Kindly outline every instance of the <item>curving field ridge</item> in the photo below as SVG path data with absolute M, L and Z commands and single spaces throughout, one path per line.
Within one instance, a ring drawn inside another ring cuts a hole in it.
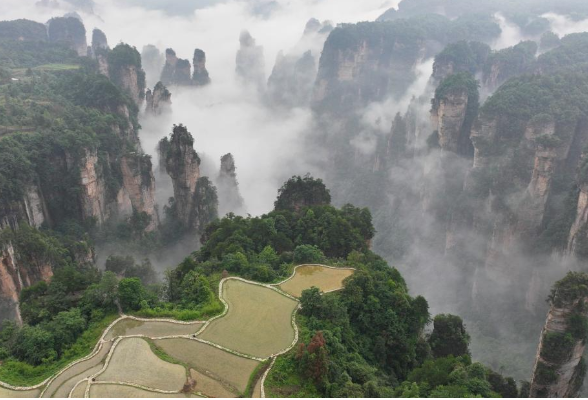
M 267 364 L 270 359 L 291 349 L 297 343 L 298 333 L 294 318 L 300 302 L 293 296 L 300 296 L 301 291 L 315 285 L 323 292 L 340 289 L 345 278 L 353 274 L 353 270 L 314 265 L 304 265 L 295 268 L 293 275 L 285 281 L 275 285 L 266 285 L 237 278 L 227 278 L 220 282 L 219 295 L 226 308 L 222 315 L 207 321 L 188 323 L 164 319 L 152 320 L 123 316 L 111 324 L 104 332 L 93 354 L 72 364 L 37 388 L 13 388 L 0 382 L 0 397 L 124 397 L 237 397 L 245 395 L 263 397 L 263 377 L 267 376 Z

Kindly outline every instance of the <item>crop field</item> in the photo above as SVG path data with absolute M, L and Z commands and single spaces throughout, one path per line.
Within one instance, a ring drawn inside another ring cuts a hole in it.
M 120 336 L 139 335 L 144 335 L 151 338 L 176 335 L 187 335 L 196 333 L 202 326 L 202 323 L 185 324 L 157 321 L 140 321 L 128 318 L 117 322 L 105 336 L 105 340 L 110 340 Z
M 186 380 L 186 371 L 183 366 L 166 362 L 162 360 L 153 353 L 150 346 L 144 339 L 138 338 L 127 338 L 120 341 L 114 351 L 109 364 L 104 373 L 100 374 L 96 379 L 100 381 L 119 382 L 129 382 L 152 388 L 171 391 L 181 390 Z
M 0 398 L 29 398 L 38 397 L 40 393 L 39 389 L 24 391 L 16 391 L 12 390 L 2 387 L 0 387 Z
M 112 343 L 103 343 L 102 347 L 98 353 L 93 357 L 85 361 L 78 363 L 66 370 L 50 383 L 46 391 L 44 392 L 43 397 L 62 397 L 57 394 L 58 392 L 62 394 L 66 389 L 65 398 L 78 381 L 86 377 L 85 372 L 97 366 L 101 366 L 109 351 L 112 346 Z M 72 381 L 74 377 L 80 377 L 76 381 Z
M 72 393 L 71 396 L 71 398 L 84 398 L 85 396 L 85 391 L 87 384 L 88 383 L 83 383 L 79 385 L 78 385 Z
M 99 364 L 71 378 L 63 383 L 54 393 L 52 397 L 59 398 L 66 398 L 78 382 L 95 374 L 103 368 L 103 364 Z M 43 397 L 48 397 L 46 391 Z M 86 385 L 81 385 L 84 387 Z
M 228 314 L 214 321 L 200 334 L 200 338 L 244 354 L 265 358 L 289 347 L 294 339 L 295 333 L 291 322 L 292 314 L 297 307 L 297 302 L 278 293 L 271 289 L 237 280 L 226 280 L 223 286 L 223 296 L 229 307 Z
M 300 297 L 303 290 L 311 288 L 312 286 L 316 287 L 323 292 L 331 291 L 343 288 L 343 280 L 353 274 L 355 270 L 349 269 L 341 269 L 307 265 L 296 268 L 294 277 L 278 286 L 280 289 L 296 297 Z
M 173 394 L 168 394 L 153 392 L 130 386 L 111 384 L 95 384 L 91 386 L 90 393 L 90 397 L 97 398 L 178 398 L 199 397 L 194 395 L 189 395 L 181 393 Z
M 234 355 L 225 351 L 216 348 L 210 345 L 193 340 L 185 339 L 163 339 L 154 341 L 157 346 L 170 356 L 186 364 L 191 368 L 198 372 L 203 373 L 219 382 L 229 391 L 234 392 L 243 393 L 245 390 L 250 377 L 260 362 L 254 360 Z M 199 390 L 203 393 L 208 394 L 205 390 Z M 197 379 L 197 388 L 200 383 Z
M 206 375 L 195 370 L 191 369 L 190 373 L 192 378 L 196 381 L 195 391 L 203 394 L 209 397 L 220 398 L 234 398 L 238 397 L 236 394 L 229 390 L 218 381 Z

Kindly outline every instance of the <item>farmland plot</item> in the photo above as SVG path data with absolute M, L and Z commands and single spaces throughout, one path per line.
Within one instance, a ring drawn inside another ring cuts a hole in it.
M 129 386 L 113 384 L 95 384 L 91 386 L 90 393 L 90 397 L 99 398 L 177 398 L 198 397 L 198 396 L 181 393 L 173 394 L 167 394 L 149 391 Z
M 224 281 L 222 294 L 229 307 L 227 314 L 220 318 L 213 321 L 199 336 L 200 338 L 244 354 L 265 358 L 290 347 L 295 337 L 295 332 L 292 323 L 292 315 L 299 303 L 269 288 L 233 279 Z
M 166 339 L 156 340 L 155 344 L 171 357 L 186 364 L 191 368 L 200 373 L 204 373 L 218 382 L 228 391 L 235 394 L 239 394 L 244 392 L 250 377 L 259 364 L 258 361 L 238 356 L 216 348 L 210 345 L 193 340 L 185 339 Z M 208 393 L 199 387 L 200 383 L 197 378 L 197 390 L 208 395 L 218 397 L 226 397 Z
M 18 391 L 12 390 L 2 387 L 0 387 L 0 398 L 27 398 L 38 397 L 40 393 L 40 390 L 38 389 L 23 391 Z
M 344 279 L 352 275 L 355 271 L 351 269 L 335 268 L 331 268 L 315 265 L 304 265 L 296 268 L 294 276 L 285 282 L 279 285 L 280 289 L 296 297 L 300 297 L 303 290 L 311 288 L 312 286 L 316 287 L 322 292 L 327 292 L 340 289 L 342 288 Z
M 102 344 L 102 346 L 97 354 L 87 360 L 80 362 L 65 370 L 52 381 L 44 392 L 43 397 L 63 397 L 62 394 L 66 397 L 78 381 L 90 375 L 85 372 L 92 369 L 97 366 L 102 366 L 102 364 L 112 346 L 112 343 L 107 342 Z M 75 376 L 80 378 L 76 381 L 72 380 Z
M 129 338 L 121 340 L 115 349 L 108 366 L 105 371 L 96 378 L 98 381 L 119 382 L 129 382 L 141 385 L 146 387 L 170 391 L 178 391 L 182 389 L 186 379 L 186 371 L 183 366 L 166 362 L 162 360 L 153 353 L 149 345 L 144 339 L 138 338 Z
M 114 325 L 105 337 L 105 340 L 110 340 L 120 336 L 143 335 L 151 338 L 176 335 L 187 335 L 196 333 L 202 327 L 203 323 L 197 323 L 185 324 L 160 321 L 141 321 L 129 318 L 121 320 Z

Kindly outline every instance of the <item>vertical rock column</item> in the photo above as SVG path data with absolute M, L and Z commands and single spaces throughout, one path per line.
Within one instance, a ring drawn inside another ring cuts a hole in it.
M 550 297 L 551 305 L 541 336 L 531 383 L 530 397 L 576 397 L 583 382 L 586 371 L 585 361 L 582 356 L 584 352 L 587 332 L 588 280 L 588 274 L 584 273 L 570 272 L 566 277 L 555 284 Z

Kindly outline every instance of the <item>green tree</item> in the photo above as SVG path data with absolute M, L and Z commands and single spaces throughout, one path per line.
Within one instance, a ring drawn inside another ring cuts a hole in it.
M 434 327 L 428 342 L 435 357 L 445 357 L 451 355 L 457 357 L 465 355 L 469 355 L 469 344 L 470 338 L 460 317 L 449 314 L 439 314 L 434 319 Z
M 141 303 L 146 297 L 145 289 L 139 278 L 123 278 L 118 285 L 118 297 L 121 307 L 126 311 L 135 311 L 140 309 Z

